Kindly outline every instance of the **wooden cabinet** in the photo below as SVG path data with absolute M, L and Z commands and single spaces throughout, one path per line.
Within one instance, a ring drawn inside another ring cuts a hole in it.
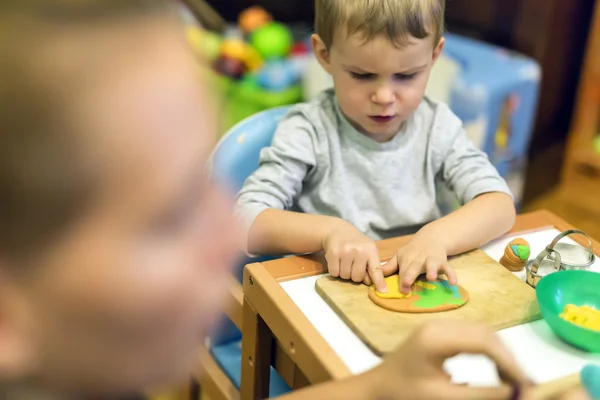
M 589 180 L 591 185 L 597 179 L 596 185 L 600 186 L 600 148 L 595 148 L 595 141 L 599 140 L 600 130 L 600 3 L 596 7 L 585 54 L 583 64 L 569 138 L 567 153 L 563 173 L 563 185 L 567 185 L 574 181 Z

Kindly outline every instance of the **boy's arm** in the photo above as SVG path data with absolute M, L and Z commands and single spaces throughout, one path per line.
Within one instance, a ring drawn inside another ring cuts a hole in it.
M 248 251 L 252 254 L 265 254 L 274 255 L 311 253 L 323 250 L 323 243 L 326 237 L 335 230 L 350 224 L 338 218 L 326 216 L 300 213 L 271 208 L 265 210 L 258 215 L 251 226 L 248 237 Z
M 441 159 L 441 177 L 449 189 L 454 192 L 464 206 L 448 215 L 427 225 L 420 231 L 420 235 L 433 235 L 445 245 L 448 255 L 455 255 L 476 248 L 496 238 L 510 230 L 514 223 L 516 214 L 512 195 L 506 183 L 484 153 L 478 149 L 468 138 L 460 120 L 448 110 L 443 120 L 446 129 L 439 129 L 439 133 L 435 141 L 440 144 L 436 150 Z
M 418 235 L 425 237 L 435 237 L 437 241 L 443 243 L 449 256 L 459 254 L 479 247 L 509 231 L 513 226 L 515 219 L 515 209 L 512 197 L 504 193 L 497 192 L 495 193 L 487 193 L 479 196 L 459 209 L 442 218 L 427 225 L 420 230 Z
M 291 208 L 295 199 L 302 189 L 304 179 L 316 165 L 316 156 L 317 138 L 312 123 L 300 112 L 291 112 L 280 123 L 270 146 L 262 150 L 258 169 L 248 178 L 238 195 L 236 205 L 237 212 L 246 226 L 247 240 L 247 252 L 251 254 L 288 254 L 314 252 L 322 249 L 322 240 L 327 231 L 341 220 L 329 217 L 296 213 L 284 210 Z

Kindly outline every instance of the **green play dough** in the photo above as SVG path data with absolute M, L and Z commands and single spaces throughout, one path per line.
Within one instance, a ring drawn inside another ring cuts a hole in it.
M 412 295 L 419 296 L 419 300 L 415 301 L 414 306 L 422 308 L 434 308 L 445 305 L 462 305 L 467 302 L 461 297 L 457 297 L 450 291 L 443 287 L 442 283 L 436 282 L 426 282 L 434 285 L 435 289 L 424 289 L 418 292 L 414 292 Z
M 518 256 L 521 260 L 528 260 L 530 256 L 530 247 L 525 245 L 511 245 L 511 248 L 514 254 Z

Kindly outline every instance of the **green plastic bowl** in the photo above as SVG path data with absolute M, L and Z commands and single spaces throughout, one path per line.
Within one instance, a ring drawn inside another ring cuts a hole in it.
M 586 305 L 600 310 L 600 273 L 577 270 L 567 270 L 550 274 L 541 279 L 536 287 L 536 295 L 543 317 L 554 333 L 565 341 L 578 348 L 595 353 L 600 353 L 600 332 L 584 328 L 564 320 L 559 316 L 567 304 L 572 304 L 578 306 Z

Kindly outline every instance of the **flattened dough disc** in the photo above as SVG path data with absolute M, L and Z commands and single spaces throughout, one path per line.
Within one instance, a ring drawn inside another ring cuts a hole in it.
M 370 287 L 368 295 L 371 301 L 381 307 L 395 312 L 412 313 L 426 313 L 441 312 L 459 308 L 465 304 L 469 298 L 468 292 L 462 286 L 457 286 L 457 293 L 445 287 L 440 280 L 432 281 L 428 281 L 423 278 L 419 278 L 413 285 L 410 296 L 405 296 L 399 291 L 398 282 L 398 275 L 396 274 L 385 278 L 389 293 L 377 295 L 374 286 Z

